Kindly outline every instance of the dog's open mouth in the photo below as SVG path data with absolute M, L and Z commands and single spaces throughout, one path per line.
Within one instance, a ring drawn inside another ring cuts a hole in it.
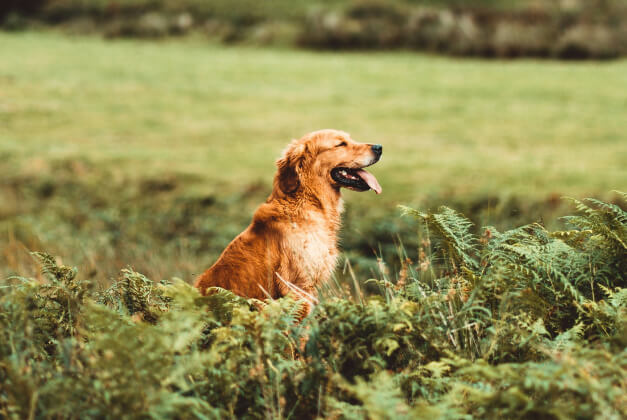
M 370 189 L 374 190 L 378 195 L 383 191 L 375 176 L 361 168 L 336 167 L 331 172 L 331 176 L 340 186 L 357 191 L 366 191 Z

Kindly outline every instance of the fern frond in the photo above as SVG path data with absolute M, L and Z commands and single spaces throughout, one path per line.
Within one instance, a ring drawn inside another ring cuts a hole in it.
M 582 231 L 588 230 L 592 231 L 595 235 L 599 235 L 608 240 L 608 245 L 614 244 L 611 247 L 619 249 L 623 252 L 627 251 L 627 212 L 624 211 L 617 205 L 590 198 L 586 199 L 586 202 L 594 205 L 594 207 L 576 199 L 568 199 L 573 202 L 578 211 L 584 214 L 579 216 L 567 216 L 563 218 L 568 224 L 578 227 Z
M 571 328 L 558 335 L 551 343 L 552 347 L 557 350 L 563 350 L 567 348 L 572 348 L 576 345 L 578 340 L 582 337 L 584 333 L 585 327 L 583 323 L 578 323 Z
M 42 266 L 41 270 L 43 274 L 47 275 L 54 281 L 68 283 L 75 279 L 77 272 L 77 268 L 63 265 L 58 265 L 54 257 L 47 253 L 43 252 L 32 252 L 30 253 L 38 259 Z
M 477 252 L 477 240 L 475 236 L 471 231 L 474 226 L 472 222 L 461 214 L 445 206 L 441 206 L 436 213 L 424 213 L 401 205 L 400 207 L 404 214 L 411 215 L 426 225 L 427 229 L 441 239 L 443 247 L 447 255 L 453 262 L 457 266 L 453 268 L 464 267 L 474 272 L 478 271 L 479 265 L 475 256 Z

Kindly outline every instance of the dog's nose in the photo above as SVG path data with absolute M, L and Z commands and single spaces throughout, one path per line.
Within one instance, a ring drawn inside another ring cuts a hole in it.
M 371 146 L 372 149 L 375 154 L 378 157 L 382 155 L 382 145 L 378 144 L 376 144 Z

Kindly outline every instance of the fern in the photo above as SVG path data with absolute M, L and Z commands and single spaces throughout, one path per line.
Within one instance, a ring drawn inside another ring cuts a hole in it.
M 432 215 L 403 207 L 404 214 L 410 214 L 422 221 L 427 231 L 440 242 L 445 257 L 437 268 L 440 272 L 440 290 L 448 289 L 449 298 L 460 291 L 452 286 L 461 280 L 466 282 L 470 290 L 463 303 L 450 298 L 436 311 L 444 315 L 439 324 L 450 333 L 463 334 L 465 346 L 458 346 L 454 336 L 450 336 L 456 351 L 474 347 L 474 352 L 461 354 L 513 360 L 521 357 L 542 358 L 538 346 L 544 335 L 533 332 L 540 321 L 546 326 L 548 336 L 558 336 L 575 327 L 577 316 L 582 307 L 590 307 L 604 288 L 623 285 L 625 258 L 621 243 L 626 219 L 620 207 L 589 199 L 595 208 L 578 201 L 576 207 L 584 214 L 573 219 L 579 229 L 570 231 L 550 232 L 536 223 L 501 233 L 492 227 L 485 228 L 483 236 L 472 235 L 470 223 L 463 223 L 462 216 L 443 209 Z M 424 296 L 429 287 L 421 280 L 424 276 L 419 276 L 417 284 L 408 287 L 407 291 L 417 289 Z M 479 308 L 487 308 L 491 317 L 485 317 Z M 463 325 L 476 325 L 475 330 L 463 329 Z M 457 276 L 457 266 L 462 266 L 461 277 Z M 476 259 L 480 262 L 474 264 L 463 262 Z M 586 322 L 584 330 L 589 331 L 590 325 Z M 605 319 L 604 324 L 616 322 Z
M 59 264 L 50 254 L 36 254 L 47 282 L 15 276 L 0 286 L 0 418 L 356 418 L 599 418 L 618 419 L 627 416 L 624 401 L 627 366 L 627 289 L 624 283 L 624 214 L 619 206 L 586 200 L 575 205 L 580 211 L 567 231 L 551 232 L 538 223 L 502 232 L 489 226 L 479 235 L 469 221 L 451 209 L 441 208 L 435 214 L 404 210 L 415 215 L 430 236 L 422 239 L 416 265 L 406 255 L 396 285 L 391 285 L 385 272 L 375 281 L 381 293 L 357 298 L 324 297 L 312 315 L 298 324 L 299 303 L 290 299 L 251 301 L 221 289 L 206 297 L 180 279 L 158 283 L 131 269 L 123 269 L 112 287 L 97 294 L 75 269 Z
M 136 272 L 129 268 L 122 270 L 118 280 L 108 289 L 102 293 L 99 300 L 106 305 L 116 306 L 118 311 L 132 315 L 138 314 L 147 321 L 152 323 L 156 322 L 159 313 L 167 310 L 169 299 L 163 295 L 163 289 L 160 288 L 142 274 Z
M 404 206 L 400 206 L 402 212 L 413 216 L 424 223 L 428 231 L 442 239 L 443 243 L 443 248 L 447 256 L 451 261 L 454 269 L 464 267 L 474 272 L 478 269 L 478 264 L 475 257 L 477 240 L 472 233 L 473 224 L 464 216 L 445 206 L 440 207 L 438 213 L 423 213 Z
M 584 202 L 571 198 L 570 200 L 574 203 L 577 210 L 585 215 L 579 216 L 567 216 L 563 218 L 567 223 L 578 228 L 583 231 L 590 231 L 594 235 L 598 236 L 605 239 L 604 245 L 608 246 L 614 252 L 625 255 L 627 251 L 627 213 L 616 205 L 589 198 Z
M 41 264 L 41 270 L 42 274 L 47 275 L 53 281 L 57 283 L 59 282 L 67 285 L 71 285 L 77 273 L 77 268 L 63 265 L 58 265 L 53 256 L 43 252 L 32 252 L 31 254 L 37 258 Z

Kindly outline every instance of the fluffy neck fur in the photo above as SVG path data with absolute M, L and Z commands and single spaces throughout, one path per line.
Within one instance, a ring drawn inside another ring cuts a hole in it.
M 259 210 L 263 207 L 272 208 L 275 206 L 282 209 L 282 212 L 273 211 L 273 216 L 288 215 L 289 220 L 284 220 L 295 223 L 307 223 L 310 219 L 315 218 L 320 215 L 324 215 L 329 222 L 327 227 L 331 233 L 335 234 L 339 231 L 343 209 L 343 204 L 340 189 L 331 185 L 327 182 L 318 180 L 314 181 L 307 180 L 303 180 L 295 191 L 286 194 L 279 186 L 279 176 L 277 175 L 274 181 L 273 191 L 266 201 L 267 206 L 262 205 Z M 272 202 L 272 206 L 268 205 Z

